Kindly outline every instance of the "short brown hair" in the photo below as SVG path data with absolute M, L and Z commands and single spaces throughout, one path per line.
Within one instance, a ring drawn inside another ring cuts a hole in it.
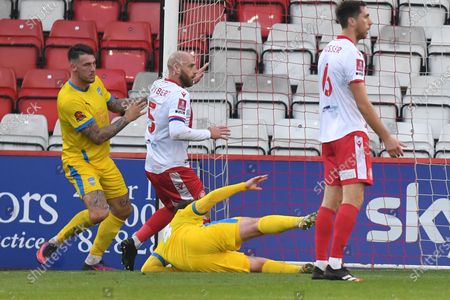
M 356 1 L 351 0 L 347 1 L 344 1 L 340 3 L 337 7 L 335 11 L 336 17 L 339 23 L 343 29 L 348 27 L 348 17 L 352 17 L 356 19 L 361 12 L 361 7 L 365 7 L 366 5 L 367 4 L 362 1 Z

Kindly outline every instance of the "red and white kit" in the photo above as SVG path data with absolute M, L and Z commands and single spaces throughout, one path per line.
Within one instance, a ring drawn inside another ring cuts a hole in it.
M 366 123 L 357 106 L 349 85 L 356 82 L 364 82 L 365 61 L 363 56 L 350 39 L 343 36 L 339 36 L 325 47 L 319 58 L 318 68 L 320 97 L 320 139 L 322 143 L 322 155 L 324 160 L 325 174 L 325 180 L 328 185 L 340 185 L 361 182 L 372 185 L 372 170 Z
M 210 130 L 192 129 L 192 117 L 189 93 L 179 85 L 167 79 L 159 79 L 154 82 L 150 89 L 148 112 L 148 128 L 145 135 L 147 146 L 147 152 L 145 168 L 147 176 L 156 189 L 158 196 L 166 206 L 172 207 L 172 201 L 181 202 L 188 200 L 197 199 L 204 194 L 204 188 L 199 178 L 190 167 L 188 160 L 188 145 L 189 141 L 210 139 Z

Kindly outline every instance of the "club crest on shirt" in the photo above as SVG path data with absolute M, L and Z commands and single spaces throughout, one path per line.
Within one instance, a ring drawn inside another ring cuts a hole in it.
M 102 96 L 102 92 L 100 87 L 97 87 L 97 90 L 96 90 L 98 94 Z
M 93 186 L 94 186 L 96 181 L 95 178 L 96 177 L 89 177 L 87 180 L 90 185 Z
M 76 111 L 74 114 L 74 116 L 77 122 L 80 122 L 86 118 L 86 116 L 83 112 L 79 111 Z

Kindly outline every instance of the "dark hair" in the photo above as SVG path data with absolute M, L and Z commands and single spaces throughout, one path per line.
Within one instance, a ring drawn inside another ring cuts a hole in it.
M 365 7 L 366 5 L 367 4 L 362 1 L 354 1 L 351 0 L 347 1 L 342 1 L 337 7 L 335 11 L 336 17 L 339 23 L 343 29 L 348 27 L 348 18 L 350 17 L 357 18 L 361 11 L 361 7 Z
M 84 54 L 93 55 L 94 55 L 94 52 L 92 48 L 84 44 L 76 44 L 69 48 L 68 53 L 68 59 L 69 61 L 74 60 L 80 58 L 78 57 Z

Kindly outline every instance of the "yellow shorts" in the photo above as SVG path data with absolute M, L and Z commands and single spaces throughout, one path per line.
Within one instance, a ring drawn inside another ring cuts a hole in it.
M 217 221 L 200 227 L 194 230 L 190 230 L 184 238 L 186 242 L 186 249 L 188 249 L 187 258 L 189 262 L 189 271 L 202 272 L 250 272 L 250 264 L 248 258 L 242 253 L 235 251 L 240 249 L 242 241 L 239 236 L 239 218 L 231 218 Z
M 128 193 L 128 189 L 120 172 L 114 162 L 110 157 L 108 157 L 100 160 L 87 162 L 84 160 L 71 160 L 63 163 L 63 167 L 67 178 L 74 186 L 77 192 L 80 196 L 80 198 L 89 193 L 96 190 L 101 190 L 104 192 L 106 199 L 113 199 L 124 195 Z

